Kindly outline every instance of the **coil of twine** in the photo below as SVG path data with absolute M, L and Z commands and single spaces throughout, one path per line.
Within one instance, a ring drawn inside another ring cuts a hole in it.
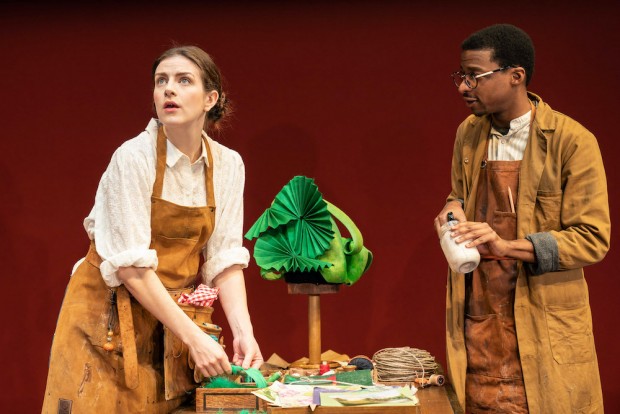
M 415 348 L 404 347 L 398 348 L 387 348 L 377 351 L 373 356 L 373 360 L 375 364 L 377 379 L 384 382 L 403 382 L 412 381 L 418 378 L 429 377 L 437 371 L 438 367 L 434 357 L 428 351 Z

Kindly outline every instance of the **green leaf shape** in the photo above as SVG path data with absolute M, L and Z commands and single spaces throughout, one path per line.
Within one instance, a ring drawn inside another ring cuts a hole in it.
M 293 230 L 289 224 L 287 231 L 294 231 L 293 245 L 296 251 L 302 256 L 309 258 L 315 258 L 324 253 L 329 246 L 334 235 L 331 223 L 331 216 L 327 209 L 327 205 L 313 180 L 303 176 L 296 176 L 277 194 L 271 208 L 284 214 L 287 212 L 296 216 L 297 220 Z
M 277 209 L 267 208 L 248 231 L 245 236 L 246 239 L 251 240 L 257 237 L 261 234 L 269 229 L 275 229 L 281 225 L 286 224 L 290 221 L 297 218 L 295 215 L 288 212 Z
M 294 249 L 300 255 L 307 258 L 316 258 L 325 252 L 329 247 L 334 234 L 327 205 L 313 180 L 304 176 L 296 176 L 287 183 L 276 196 L 271 206 L 259 218 L 245 235 L 247 239 L 259 238 L 270 229 L 278 231 L 286 231 Z
M 254 257 L 258 266 L 265 270 L 274 272 L 283 273 L 294 271 L 299 271 L 303 272 L 310 271 L 317 271 L 320 269 L 331 265 L 331 263 L 312 258 L 306 257 L 297 253 L 294 248 L 288 232 L 278 232 L 274 233 L 268 232 L 260 236 L 255 244 L 254 253 Z

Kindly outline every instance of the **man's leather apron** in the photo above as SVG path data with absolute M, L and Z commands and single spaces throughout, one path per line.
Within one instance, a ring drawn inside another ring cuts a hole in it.
M 101 260 L 92 242 L 86 259 L 71 277 L 59 317 L 51 351 L 49 372 L 42 413 L 167 413 L 183 403 L 187 392 L 195 388 L 193 371 L 188 365 L 188 348 L 164 327 L 130 295 L 123 285 L 113 290 L 106 286 L 99 271 Z M 209 165 L 205 169 L 205 182 L 207 197 L 207 207 L 187 207 L 174 204 L 161 198 L 166 164 L 166 138 L 161 127 L 157 139 L 157 159 L 156 174 L 151 201 L 151 249 L 157 250 L 158 260 L 157 275 L 175 300 L 193 284 L 199 269 L 201 252 L 213 231 L 215 220 L 215 205 L 213 187 L 213 162 L 210 149 L 206 141 Z M 211 308 L 201 309 L 187 306 L 186 314 L 210 323 Z M 101 347 L 106 343 L 111 311 L 114 320 L 112 342 L 115 350 L 108 352 Z M 110 299 L 114 290 L 117 304 L 111 306 Z
M 473 272 L 466 275 L 465 320 L 465 341 L 467 352 L 466 397 L 467 413 L 491 412 L 496 413 L 527 413 L 528 411 L 515 327 L 514 308 L 515 289 L 517 278 L 517 260 L 492 257 L 482 257 L 479 265 Z M 508 191 L 510 187 L 515 203 L 518 198 L 519 172 L 521 161 L 488 161 L 486 155 L 480 172 L 476 201 L 475 222 L 488 222 L 502 240 L 516 240 L 516 214 L 512 210 Z

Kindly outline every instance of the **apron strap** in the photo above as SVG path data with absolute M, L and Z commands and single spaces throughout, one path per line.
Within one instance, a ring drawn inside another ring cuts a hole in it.
M 131 307 L 130 295 L 125 286 L 121 285 L 116 289 L 117 297 L 117 301 L 119 325 L 123 352 L 123 366 L 126 386 L 130 389 L 136 389 L 139 383 L 138 372 L 138 365 L 133 318 Z
M 213 212 L 215 208 L 215 202 L 213 182 L 213 168 L 214 170 L 212 152 L 208 140 L 203 133 L 203 141 L 206 148 L 207 153 L 208 165 L 205 166 L 206 170 L 204 176 L 205 174 L 205 187 L 207 195 L 207 205 L 211 210 Z
M 155 183 L 154 181 L 152 196 L 159 198 L 161 198 L 162 193 L 163 189 L 163 184 L 166 165 L 166 156 L 167 150 L 166 143 L 166 136 L 164 132 L 163 126 L 160 126 L 158 130 L 156 149 L 157 156 L 156 163 L 156 172 Z
M 116 293 L 116 302 L 120 334 L 122 346 L 123 364 L 124 374 L 126 386 L 130 389 L 136 389 L 139 383 L 137 354 L 133 318 L 131 307 L 130 295 L 125 286 L 122 285 L 116 288 L 112 288 Z M 91 241 L 90 247 L 85 259 L 98 269 L 103 261 L 97 252 L 94 241 Z

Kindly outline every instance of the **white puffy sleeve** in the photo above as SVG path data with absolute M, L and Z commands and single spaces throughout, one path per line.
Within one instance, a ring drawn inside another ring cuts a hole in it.
M 241 157 L 238 153 L 210 140 L 210 147 L 212 151 L 214 164 L 214 188 L 216 208 L 215 225 L 214 230 L 203 252 L 205 260 L 201 270 L 204 283 L 211 286 L 214 278 L 227 268 L 233 265 L 241 265 L 243 269 L 249 265 L 249 252 L 243 245 L 243 195 L 245 179 L 245 168 Z
M 150 248 L 151 234 L 151 197 L 155 171 L 153 149 L 149 142 L 152 138 L 147 134 L 143 134 L 123 144 L 114 154 L 110 163 L 100 181 L 95 200 L 95 205 L 91 214 L 92 218 L 85 221 L 86 230 L 94 237 L 97 250 L 103 261 L 99 269 L 106 284 L 112 288 L 121 284 L 117 274 L 119 267 L 131 266 L 157 268 L 158 262 L 156 251 Z

